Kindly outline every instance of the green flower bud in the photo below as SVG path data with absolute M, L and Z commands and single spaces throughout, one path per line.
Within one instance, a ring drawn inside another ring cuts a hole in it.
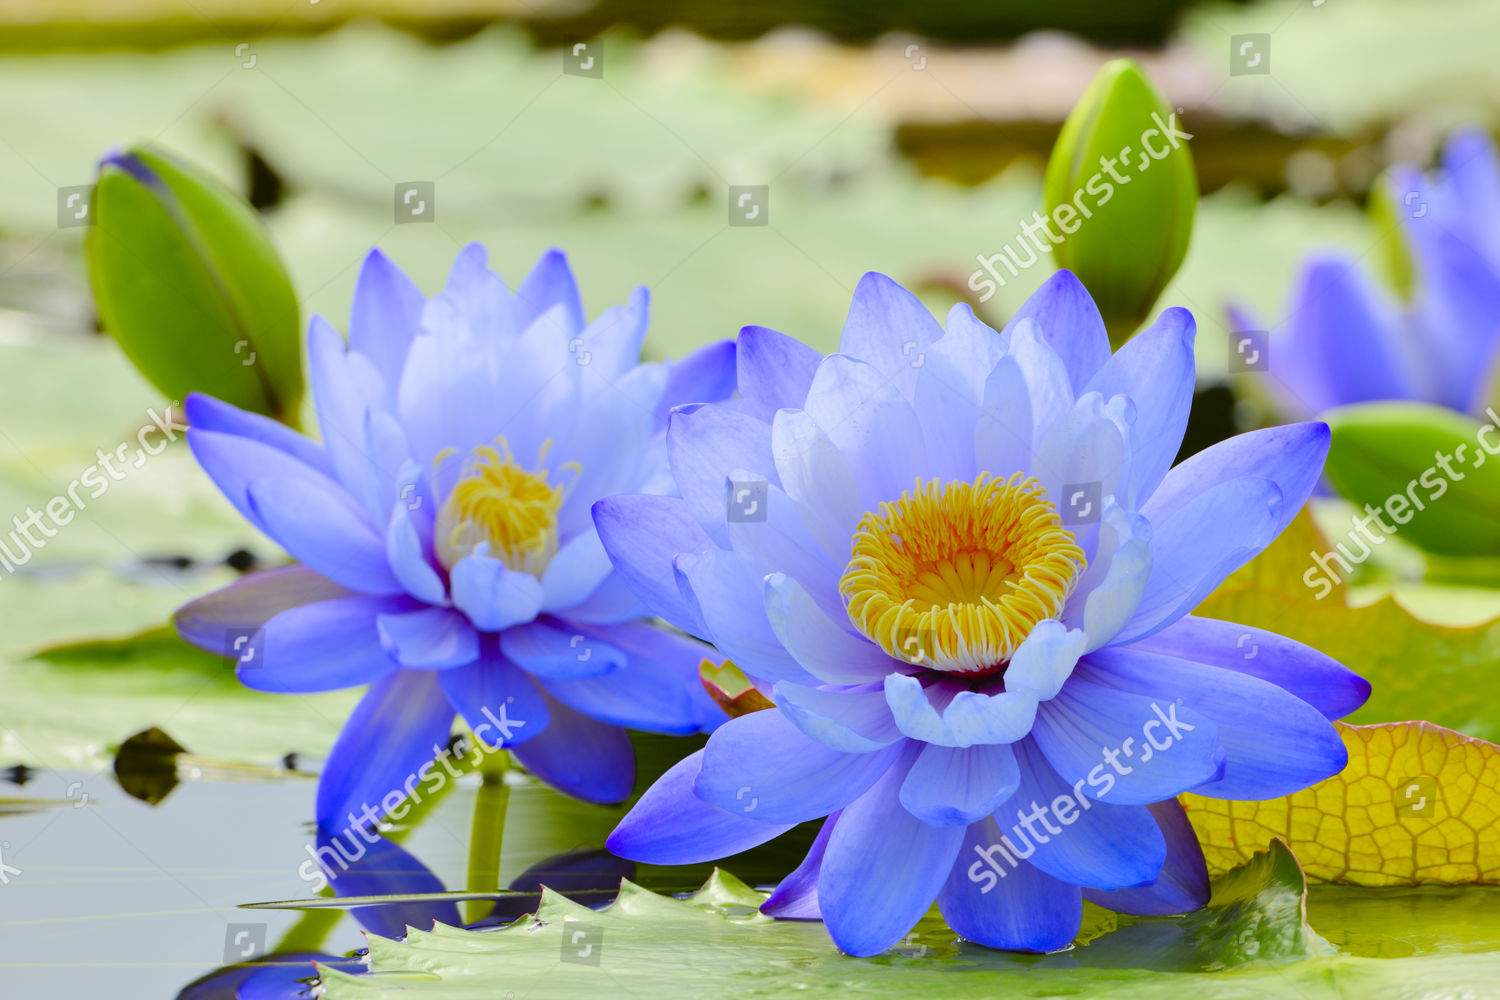
M 134 149 L 102 159 L 92 203 L 95 219 L 86 243 L 90 280 L 103 324 L 150 383 L 174 400 L 199 390 L 246 409 L 295 423 L 303 389 L 299 335 L 299 307 L 292 284 L 254 209 L 221 183 L 154 150 Z
M 1117 59 L 1105 65 L 1063 126 L 1045 172 L 1044 197 L 1052 231 L 1061 241 L 1054 250 L 1058 264 L 1075 272 L 1097 303 L 1116 346 L 1138 328 L 1182 262 L 1189 244 L 1198 186 L 1187 141 L 1190 137 L 1133 60 Z
M 1401 216 L 1404 210 L 1400 198 L 1394 190 L 1389 175 L 1382 175 L 1371 188 L 1367 211 L 1378 236 L 1380 253 L 1379 257 L 1391 286 L 1400 297 L 1408 299 L 1412 296 L 1415 284 L 1415 268 L 1412 250 L 1408 242 Z

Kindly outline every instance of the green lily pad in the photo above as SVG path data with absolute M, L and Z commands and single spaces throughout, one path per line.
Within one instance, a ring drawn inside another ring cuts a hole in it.
M 1324 415 L 1333 432 L 1325 473 L 1337 490 L 1359 508 L 1376 510 L 1381 522 L 1371 523 L 1370 533 L 1393 534 L 1432 552 L 1445 555 L 1500 554 L 1500 462 L 1491 461 L 1476 435 L 1482 428 L 1478 422 L 1441 407 L 1424 404 L 1395 402 L 1362 404 L 1339 408 Z M 1350 552 L 1366 551 L 1372 543 L 1353 538 Z
M 230 660 L 190 647 L 165 626 L 123 639 L 97 640 L 51 648 L 24 660 L 0 660 L 0 687 L 7 693 L 0 717 L 0 759 L 18 760 L 47 769 L 100 768 L 109 764 L 111 750 L 132 734 L 157 726 L 194 754 L 231 761 L 272 762 L 289 752 L 325 755 L 359 695 L 356 690 L 292 697 L 251 691 L 236 681 Z
M 1211 904 L 1198 914 L 1172 919 L 1117 918 L 1090 907 L 1084 942 L 1065 952 L 1042 956 L 1004 953 L 952 941 L 933 913 L 897 949 L 868 960 L 839 954 L 818 922 L 771 921 L 756 910 L 764 896 L 722 871 L 686 899 L 661 896 L 626 881 L 617 902 L 597 912 L 546 891 L 536 915 L 496 932 L 470 932 L 440 925 L 411 931 L 405 941 L 370 938 L 372 975 L 323 972 L 328 1000 L 371 1000 L 388 997 L 466 1000 L 511 994 L 531 998 L 592 996 L 622 990 L 660 998 L 834 996 L 982 998 L 1039 996 L 1245 998 L 1275 996 L 1397 995 L 1420 984 L 1432 989 L 1490 981 L 1500 970 L 1500 958 L 1445 951 L 1442 962 L 1406 947 L 1399 959 L 1369 959 L 1386 925 L 1358 924 L 1361 956 L 1341 955 L 1304 920 L 1305 885 L 1299 866 L 1280 842 L 1217 882 Z M 1363 906 L 1362 897 L 1349 896 L 1323 906 L 1334 920 Z

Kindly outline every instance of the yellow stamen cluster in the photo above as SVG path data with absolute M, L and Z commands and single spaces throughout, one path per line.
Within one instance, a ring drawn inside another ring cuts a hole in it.
M 539 576 L 555 553 L 558 545 L 557 516 L 564 498 L 564 487 L 548 483 L 546 470 L 533 472 L 520 468 L 503 437 L 498 439 L 498 446 L 484 445 L 475 448 L 463 473 L 442 505 L 436 524 L 435 547 L 440 561 L 448 568 L 486 542 L 490 555 L 501 560 L 510 569 Z
M 863 516 L 853 536 L 851 559 L 840 581 L 840 591 L 854 626 L 894 657 L 935 670 L 974 675 L 991 673 L 1002 668 L 1038 622 L 1058 616 L 1085 567 L 1085 555 L 1036 480 L 1017 473 L 1003 481 L 983 472 L 973 483 L 917 481 L 915 489 Z

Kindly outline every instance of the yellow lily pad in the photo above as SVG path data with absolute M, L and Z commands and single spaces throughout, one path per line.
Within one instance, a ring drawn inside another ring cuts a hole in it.
M 1494 672 L 1500 668 L 1500 618 L 1460 628 L 1419 619 L 1389 595 L 1359 607 L 1349 606 L 1337 557 L 1338 550 L 1320 533 L 1305 509 L 1271 547 L 1227 580 L 1193 614 L 1264 628 L 1317 648 L 1366 678 L 1374 689 L 1367 704 L 1348 718 L 1351 723 L 1367 724 L 1419 718 L 1481 739 L 1500 740 L 1500 700 L 1492 696 Z
M 1289 797 L 1261 802 L 1233 802 L 1188 795 L 1181 797 L 1200 840 L 1211 873 L 1225 872 L 1245 862 L 1268 840 L 1281 837 L 1292 847 L 1310 879 L 1368 886 L 1457 885 L 1500 882 L 1500 746 L 1425 722 L 1401 722 L 1362 726 L 1335 723 L 1348 750 L 1350 762 L 1342 773 Z

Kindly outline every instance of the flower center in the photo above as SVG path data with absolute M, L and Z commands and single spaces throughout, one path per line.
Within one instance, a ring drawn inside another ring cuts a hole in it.
M 510 569 L 539 576 L 558 548 L 557 515 L 564 498 L 564 487 L 547 482 L 547 471 L 528 472 L 516 462 L 504 437 L 497 439 L 498 447 L 484 444 L 475 448 L 463 473 L 440 509 L 435 532 L 435 547 L 440 562 L 449 568 L 482 545 Z
M 1085 555 L 1036 480 L 1018 473 L 1003 481 L 983 472 L 973 483 L 917 481 L 915 490 L 864 515 L 853 534 L 851 559 L 839 583 L 853 625 L 894 657 L 932 669 L 975 676 L 999 671 L 1038 622 L 1058 615 L 1085 567 Z

